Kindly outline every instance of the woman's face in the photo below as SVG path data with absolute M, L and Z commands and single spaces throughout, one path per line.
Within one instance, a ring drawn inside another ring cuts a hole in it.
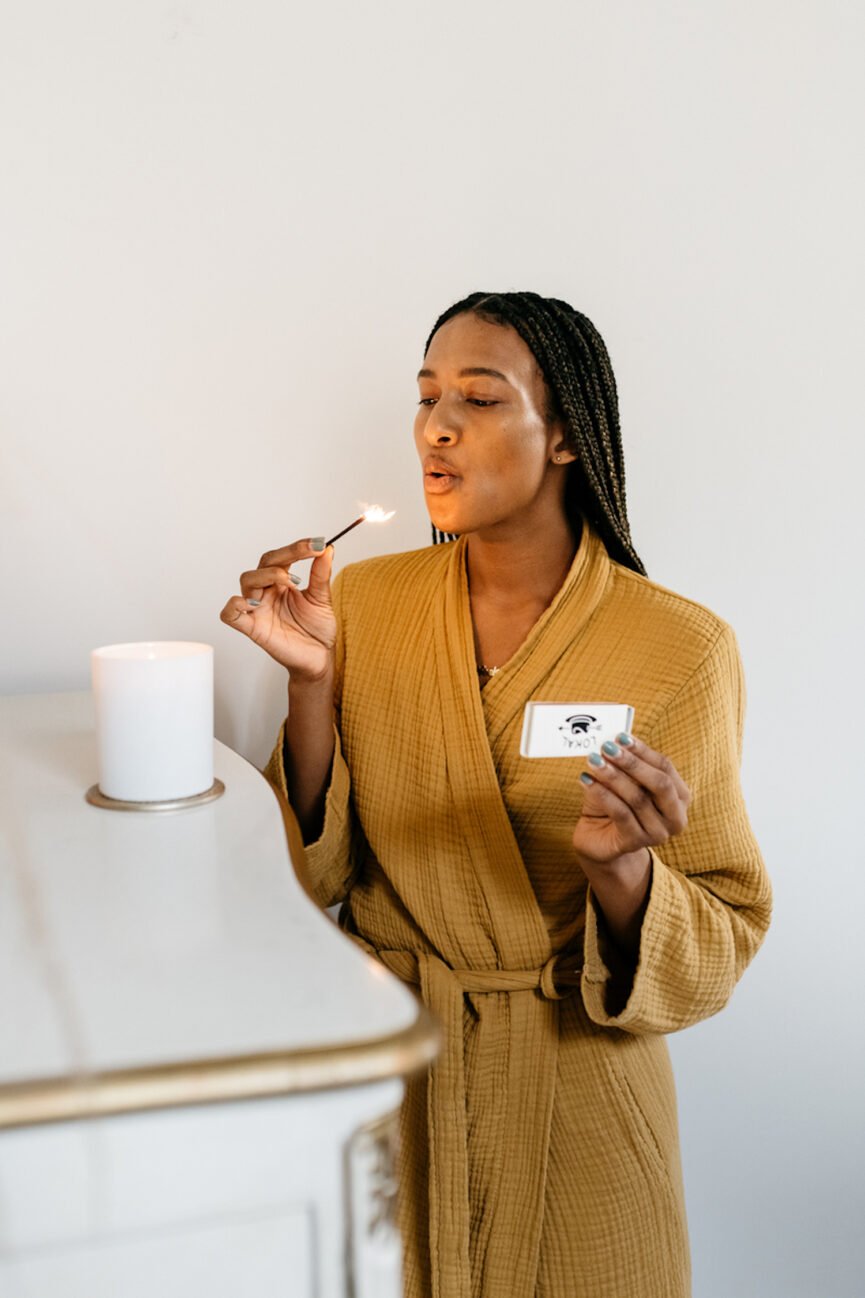
M 439 530 L 462 534 L 493 529 L 502 534 L 515 528 L 542 526 L 548 510 L 563 511 L 564 474 L 552 461 L 558 446 L 562 465 L 574 457 L 562 447 L 562 426 L 546 421 L 547 387 L 530 349 L 511 327 L 492 324 L 469 312 L 454 317 L 435 333 L 418 377 L 420 402 L 413 432 L 423 468 L 425 497 L 431 520 Z

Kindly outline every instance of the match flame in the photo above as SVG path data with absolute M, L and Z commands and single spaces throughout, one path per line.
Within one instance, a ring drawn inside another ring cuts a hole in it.
M 393 517 L 396 511 L 386 511 L 376 504 L 365 508 L 363 514 L 365 521 L 380 523 L 386 522 Z

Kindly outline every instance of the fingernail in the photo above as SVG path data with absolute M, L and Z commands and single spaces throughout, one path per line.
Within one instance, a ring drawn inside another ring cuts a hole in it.
M 249 607 L 257 607 L 261 606 L 262 601 L 252 599 L 248 599 L 247 603 Z
M 617 744 L 616 744 L 611 741 L 604 741 L 601 747 L 603 752 L 609 756 L 613 757 L 617 757 L 621 751 Z
M 301 584 L 301 578 L 294 574 L 289 572 L 288 575 L 289 580 L 295 587 L 299 587 Z
M 580 774 L 580 780 L 584 785 L 589 786 L 595 783 L 593 779 L 588 773 L 584 772 Z
M 601 768 L 605 766 L 603 759 L 598 752 L 591 752 L 588 756 L 589 764 L 596 768 Z
M 309 544 L 314 553 L 320 553 L 324 551 L 325 547 L 325 537 L 324 536 L 311 538 Z
M 617 741 L 624 746 L 628 747 L 633 746 L 634 741 L 631 735 L 626 732 L 620 732 L 616 737 Z

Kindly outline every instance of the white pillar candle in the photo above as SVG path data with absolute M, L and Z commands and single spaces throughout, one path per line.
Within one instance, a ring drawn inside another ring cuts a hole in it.
M 210 645 L 179 641 L 121 644 L 98 648 L 91 653 L 92 678 L 96 712 L 99 788 L 106 797 L 127 801 L 164 801 L 193 796 L 209 789 L 213 783 L 213 649 Z

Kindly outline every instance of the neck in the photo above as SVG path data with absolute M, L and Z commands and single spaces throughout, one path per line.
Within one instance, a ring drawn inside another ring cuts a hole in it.
M 548 520 L 542 535 L 527 537 L 524 532 L 492 533 L 477 532 L 468 535 L 466 556 L 471 597 L 504 606 L 524 605 L 531 602 L 545 608 L 550 603 L 562 584 L 575 556 L 579 540 L 563 511 L 553 520 Z

